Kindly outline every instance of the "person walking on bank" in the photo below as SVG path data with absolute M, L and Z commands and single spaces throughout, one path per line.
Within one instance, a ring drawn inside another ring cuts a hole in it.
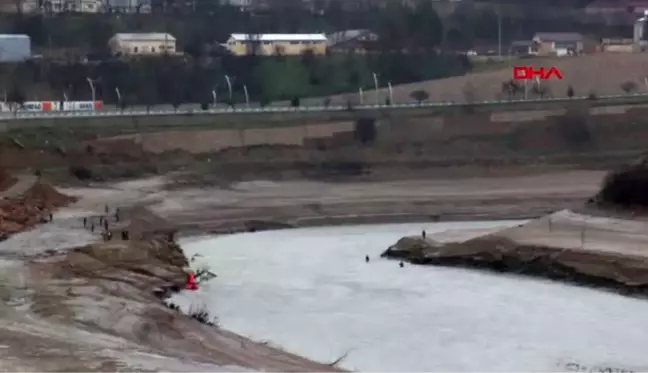
M 367 254 L 365 257 L 365 262 L 368 263 L 370 262 L 370 258 Z

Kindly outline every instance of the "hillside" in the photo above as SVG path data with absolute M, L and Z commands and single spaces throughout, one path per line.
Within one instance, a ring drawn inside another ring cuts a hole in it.
M 510 67 L 460 76 L 424 82 L 393 86 L 393 102 L 412 102 L 409 96 L 412 91 L 423 89 L 428 92 L 430 96 L 429 101 L 466 101 L 466 96 L 473 96 L 475 101 L 495 100 L 501 97 L 501 89 L 502 83 L 512 78 L 512 65 L 531 65 L 535 67 L 546 67 L 555 66 L 565 75 L 563 80 L 553 80 L 549 84 L 554 97 L 565 96 L 569 85 L 573 86 L 576 96 L 583 96 L 593 92 L 598 95 L 615 94 L 623 94 L 620 86 L 623 82 L 630 81 L 636 82 L 640 92 L 646 92 L 644 77 L 648 76 L 648 54 L 644 53 L 627 54 L 623 53 L 602 53 L 595 55 L 557 58 L 527 59 L 511 61 Z M 357 102 L 359 98 L 357 91 L 352 93 L 332 96 L 332 104 L 345 105 L 348 99 Z M 365 87 L 365 103 L 373 103 L 375 99 L 375 94 L 372 87 Z M 379 101 L 382 105 L 388 96 L 388 91 L 385 87 L 379 91 Z M 322 104 L 322 98 L 304 100 L 303 104 Z M 468 90 L 472 95 L 465 95 Z

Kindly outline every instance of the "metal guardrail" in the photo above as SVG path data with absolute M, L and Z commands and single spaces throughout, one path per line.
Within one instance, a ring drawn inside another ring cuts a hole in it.
M 89 111 L 31 112 L 0 113 L 0 120 L 54 119 L 61 118 L 123 117 L 144 116 L 200 115 L 246 114 L 261 113 L 319 112 L 341 112 L 350 110 L 347 106 L 301 106 L 299 107 L 269 107 L 247 108 L 211 108 L 207 110 L 184 109 L 180 108 L 176 110 L 171 109 L 133 110 Z M 552 103 L 586 101 L 591 101 L 591 97 L 585 96 L 567 98 L 553 98 L 499 101 L 495 100 L 470 103 L 440 102 L 434 102 L 381 105 L 357 105 L 352 107 L 353 110 L 362 111 L 425 108 L 438 108 L 476 106 L 509 106 L 522 104 L 543 103 Z M 595 102 L 637 98 L 645 98 L 648 104 L 648 93 L 640 93 L 636 94 L 598 96 Z

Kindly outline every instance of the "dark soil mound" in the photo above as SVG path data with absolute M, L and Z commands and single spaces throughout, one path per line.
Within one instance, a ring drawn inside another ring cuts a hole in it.
M 24 200 L 30 200 L 38 202 L 44 207 L 49 208 L 59 207 L 64 206 L 76 200 L 75 197 L 68 196 L 61 193 L 51 186 L 49 185 L 38 182 L 25 192 L 23 196 Z
M 617 206 L 625 208 L 648 208 L 648 157 L 644 157 L 636 162 L 625 166 L 608 174 L 605 178 L 601 189 L 596 197 L 596 201 L 599 205 L 608 206 Z
M 77 197 L 71 197 L 60 193 L 56 189 L 49 185 L 37 182 L 18 199 L 10 199 L 0 200 L 0 237 L 20 232 L 40 223 L 48 221 L 50 213 L 56 208 L 62 207 L 76 201 Z

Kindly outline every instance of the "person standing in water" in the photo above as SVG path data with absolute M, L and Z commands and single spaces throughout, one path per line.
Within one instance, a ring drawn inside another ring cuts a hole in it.
M 189 290 L 197 290 L 198 288 L 197 282 L 195 278 L 195 275 L 193 271 L 190 271 L 187 276 L 187 279 L 185 284 L 185 288 Z

